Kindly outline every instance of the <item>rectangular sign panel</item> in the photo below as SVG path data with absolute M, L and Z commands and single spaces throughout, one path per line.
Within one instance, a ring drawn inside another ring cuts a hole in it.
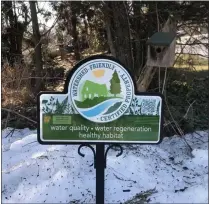
M 47 92 L 43 92 L 38 95 L 38 114 L 39 118 L 38 133 L 38 141 L 43 144 L 86 143 L 156 143 L 160 142 L 161 129 L 162 123 L 162 97 L 160 94 L 144 93 L 136 94 L 134 84 L 130 73 L 118 61 L 111 57 L 103 56 L 93 56 L 78 63 L 69 74 L 66 80 L 63 93 Z

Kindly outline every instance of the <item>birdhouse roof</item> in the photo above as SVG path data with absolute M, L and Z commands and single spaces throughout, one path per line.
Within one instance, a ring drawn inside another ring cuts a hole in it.
M 148 39 L 147 44 L 157 46 L 169 46 L 171 44 L 175 37 L 175 34 L 170 32 L 158 32 L 154 34 Z

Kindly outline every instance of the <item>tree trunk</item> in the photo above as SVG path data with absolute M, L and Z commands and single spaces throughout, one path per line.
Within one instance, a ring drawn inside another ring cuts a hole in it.
M 143 27 L 144 25 L 142 12 L 141 7 L 143 6 L 143 2 L 139 1 L 133 1 L 133 11 L 134 15 L 133 22 L 133 28 L 135 32 L 134 31 L 132 46 L 133 44 L 134 62 L 134 66 L 137 71 L 136 72 L 136 77 L 138 78 L 142 70 L 142 69 L 146 63 L 146 40 L 144 40 L 148 38 L 148 32 L 144 32 L 144 28 Z
M 38 19 L 37 20 L 36 2 L 34 1 L 30 1 L 29 4 L 30 4 L 31 16 L 32 20 L 33 34 L 35 46 L 35 77 L 37 77 L 35 81 L 35 88 L 34 90 L 35 94 L 38 94 L 41 90 L 43 87 L 42 77 L 43 69 L 42 53 L 41 46 L 41 38 L 39 30 Z
M 77 27 L 76 4 L 76 2 L 71 1 L 67 1 L 66 3 L 66 7 L 68 7 L 67 11 L 65 13 L 65 17 L 64 17 L 67 21 L 68 22 L 67 29 L 68 34 L 72 36 L 73 38 L 73 45 L 75 57 L 76 60 L 80 60 L 79 44 L 79 40 L 78 36 Z
M 110 24 L 108 21 L 106 24 L 106 29 L 108 42 L 110 51 L 114 57 L 115 55 L 116 57 L 116 52 L 113 41 L 113 37 L 112 37 Z
M 7 1 L 9 2 L 5 2 L 5 4 L 8 10 L 8 14 L 10 27 L 8 28 L 9 38 L 10 44 L 10 48 L 11 60 L 10 58 L 12 65 L 14 62 L 14 56 L 16 52 L 16 43 L 15 36 L 13 31 L 15 27 L 15 20 L 13 10 L 13 2 L 11 1 Z
M 90 46 L 90 33 L 89 24 L 87 18 L 86 20 L 84 16 L 83 21 L 84 19 L 85 31 L 85 39 L 87 44 L 87 48 L 91 47 Z
M 74 47 L 74 51 L 76 60 L 80 60 L 79 44 L 78 41 L 77 25 L 77 18 L 75 14 L 74 13 L 73 11 L 71 14 L 72 31 L 73 43 Z
M 133 59 L 131 41 L 130 30 L 129 17 L 126 10 L 126 6 L 125 2 L 107 1 L 105 4 L 104 13 L 106 25 L 107 34 L 108 38 L 108 42 L 112 55 L 121 61 L 128 70 L 132 72 L 133 76 L 134 74 L 134 70 Z
M 9 21 L 9 26 L 7 27 L 7 31 L 5 35 L 4 33 L 6 41 L 8 41 L 9 47 L 9 52 L 10 56 L 8 57 L 11 59 L 8 59 L 12 66 L 15 63 L 21 63 L 23 59 L 22 54 L 22 46 L 23 34 L 24 32 L 26 27 L 23 24 L 23 23 L 17 21 L 17 19 L 16 15 L 13 11 L 14 2 L 10 1 L 6 1 L 5 0 L 4 5 L 7 10 L 6 16 L 7 14 Z
M 20 22 L 19 23 L 18 21 L 17 26 L 16 33 L 17 31 L 16 38 L 17 48 L 17 52 L 20 56 L 21 58 L 22 54 L 22 47 L 23 35 L 25 30 L 25 26 Z

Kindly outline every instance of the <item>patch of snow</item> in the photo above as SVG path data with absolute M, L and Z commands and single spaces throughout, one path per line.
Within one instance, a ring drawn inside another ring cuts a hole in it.
M 192 151 L 190 149 L 182 138 L 178 136 L 168 137 L 164 138 L 161 144 L 157 145 L 123 145 L 124 151 L 120 157 L 116 157 L 117 152 L 114 150 L 109 150 L 107 158 L 107 167 L 105 171 L 105 199 L 106 203 L 117 203 L 124 202 L 141 192 L 156 188 L 157 192 L 149 197 L 151 203 L 208 203 L 208 132 L 200 131 L 194 133 L 185 135 L 184 138 L 191 147 Z M 82 157 L 78 155 L 78 145 L 40 145 L 37 141 L 36 131 L 30 131 L 29 129 L 19 130 L 14 130 L 12 134 L 8 134 L 13 130 L 8 128 L 2 131 L 2 147 L 4 147 L 2 154 L 2 203 L 68 203 L 77 200 L 78 203 L 95 203 L 95 170 L 93 164 L 93 155 L 90 149 L 86 147 L 81 148 L 86 157 Z

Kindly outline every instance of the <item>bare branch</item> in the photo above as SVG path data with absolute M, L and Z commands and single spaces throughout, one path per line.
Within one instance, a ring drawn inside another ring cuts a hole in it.
M 40 36 L 42 36 L 42 37 L 49 33 L 54 27 L 58 21 L 60 16 L 58 16 L 51 27 L 48 29 L 50 30 L 48 30 Z
M 23 118 L 28 120 L 29 121 L 34 123 L 37 124 L 37 122 L 21 114 L 20 114 L 17 112 L 13 110 L 5 108 L 1 108 L 1 110 L 7 111 L 9 113 L 13 113 Z
M 197 100 L 194 100 L 189 106 L 187 110 L 185 115 L 182 117 L 186 119 L 189 111 L 192 106 L 195 102 Z

